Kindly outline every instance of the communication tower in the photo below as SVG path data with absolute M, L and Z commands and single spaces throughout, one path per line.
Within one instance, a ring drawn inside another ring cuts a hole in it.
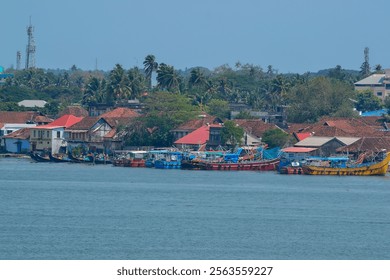
M 27 28 L 28 39 L 28 43 L 26 49 L 26 69 L 33 68 L 35 68 L 35 55 L 36 49 L 35 42 L 33 34 L 34 30 L 34 28 L 31 24 L 31 17 L 30 20 L 30 24 Z
M 16 70 L 20 70 L 21 66 L 21 52 L 19 51 L 17 51 L 16 58 Z

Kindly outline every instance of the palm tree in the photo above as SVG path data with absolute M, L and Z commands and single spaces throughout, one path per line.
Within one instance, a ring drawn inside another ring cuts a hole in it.
M 155 60 L 155 56 L 153 55 L 147 55 L 143 63 L 146 76 L 149 82 L 149 89 L 153 88 L 152 87 L 152 73 L 156 71 L 158 68 L 158 64 Z
M 180 78 L 175 70 L 173 66 L 167 65 L 165 63 L 161 63 L 158 68 L 157 71 L 157 77 L 158 85 L 161 89 L 165 89 L 169 91 L 180 91 L 179 87 L 180 83 Z
M 139 97 L 146 87 L 145 84 L 145 77 L 140 71 L 137 67 L 133 67 L 135 68 L 129 70 L 127 74 L 129 81 L 129 86 L 131 90 L 131 98 L 134 98 L 132 99 Z
M 191 71 L 191 75 L 189 81 L 189 86 L 192 87 L 198 87 L 196 88 L 202 89 L 209 88 L 209 82 L 204 73 L 200 68 L 196 68 L 192 70 Z
M 82 103 L 84 104 L 88 104 L 96 99 L 97 95 L 99 94 L 100 84 L 99 80 L 95 77 L 91 77 L 87 85 L 86 84 L 86 89 L 84 93 Z
M 107 102 L 109 103 L 114 101 L 110 99 L 125 99 L 129 97 L 130 95 L 129 81 L 126 75 L 125 76 L 125 71 L 120 64 L 116 64 L 115 68 L 111 71 L 109 77 L 108 94 L 108 98 Z

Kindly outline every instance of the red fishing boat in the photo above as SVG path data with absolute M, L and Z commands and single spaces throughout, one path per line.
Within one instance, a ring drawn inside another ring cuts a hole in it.
M 199 169 L 206 170 L 238 170 L 236 171 L 243 170 L 247 170 L 272 171 L 276 170 L 279 163 L 279 159 L 275 158 L 277 159 L 266 160 L 254 161 L 243 161 L 235 163 L 221 162 L 206 162 L 198 163 L 199 165 Z

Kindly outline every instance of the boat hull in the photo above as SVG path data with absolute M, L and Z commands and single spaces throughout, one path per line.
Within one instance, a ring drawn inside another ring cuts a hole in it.
M 179 161 L 170 161 L 160 160 L 156 160 L 154 163 L 154 168 L 161 169 L 181 169 L 181 162 Z
M 34 161 L 39 162 L 51 162 L 50 158 L 44 157 L 36 153 L 32 152 L 31 151 L 30 156 Z
M 302 167 L 284 166 L 286 167 L 281 167 L 279 171 L 280 174 L 295 174 L 299 175 L 304 174 L 304 171 Z
M 228 170 L 235 171 L 272 171 L 276 170 L 279 163 L 279 159 L 275 159 L 273 160 L 263 161 L 251 162 L 229 163 L 205 163 L 199 167 L 201 168 L 199 169 L 210 170 L 223 170 L 230 171 Z
M 115 166 L 124 167 L 145 167 L 145 160 L 129 159 L 117 159 L 113 161 L 113 165 Z
M 386 174 L 390 160 L 390 153 L 387 153 L 386 158 L 380 162 L 365 166 L 356 167 L 336 168 L 327 167 L 311 166 L 303 166 L 304 173 L 308 175 L 335 175 L 344 176 L 344 175 L 351 176 L 369 176 L 380 175 L 382 176 Z

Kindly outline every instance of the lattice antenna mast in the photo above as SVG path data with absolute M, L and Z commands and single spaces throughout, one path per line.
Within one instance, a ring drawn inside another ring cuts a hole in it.
M 16 70 L 20 70 L 21 68 L 21 51 L 17 51 L 16 58 Z
M 27 28 L 28 39 L 28 43 L 26 49 L 26 69 L 33 68 L 35 68 L 35 55 L 36 49 L 35 42 L 33 34 L 34 30 L 34 28 L 31 24 L 31 16 L 30 19 L 30 24 Z

